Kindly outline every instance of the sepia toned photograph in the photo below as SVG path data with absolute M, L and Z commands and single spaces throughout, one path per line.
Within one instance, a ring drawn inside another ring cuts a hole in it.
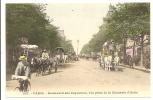
M 142 97 L 151 97 L 151 82 L 150 49 L 150 2 L 119 2 L 81 3 L 53 3 L 5 3 L 5 19 L 6 29 L 5 28 L 6 43 L 6 97 Z

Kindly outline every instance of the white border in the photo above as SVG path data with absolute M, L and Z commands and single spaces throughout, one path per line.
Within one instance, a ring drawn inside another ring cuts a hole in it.
M 152 26 L 153 18 L 153 12 L 152 14 L 153 10 L 153 4 L 152 1 L 150 5 L 151 7 L 150 14 L 151 12 L 150 17 L 150 23 L 151 21 L 150 26 L 150 45 L 151 43 L 150 48 L 151 54 L 150 52 L 151 56 L 150 54 L 151 59 L 150 57 L 150 62 L 151 66 L 150 64 L 151 68 L 151 79 L 150 77 L 151 83 L 151 96 L 153 96 L 153 90 L 152 92 L 153 88 L 152 84 L 153 86 L 153 78 L 152 80 L 153 76 L 152 78 L 153 74 L 152 72 L 153 70 L 152 69 L 153 65 L 152 67 L 153 63 L 152 65 L 153 60 L 152 57 L 153 59 L 153 54 L 152 49 L 153 51 L 153 44 L 152 46 L 153 40 L 153 36 L 152 38 L 153 34 L 152 31 L 153 33 L 153 24 Z
M 6 51 L 5 34 L 5 4 L 8 3 L 98 3 L 96 2 L 100 3 L 104 3 L 107 2 L 105 3 L 114 2 L 122 2 L 120 3 L 125 2 L 149 2 L 152 0 L 2 0 L 1 3 L 1 99 L 4 100 L 8 99 L 15 100 L 21 100 L 21 99 L 25 100 L 29 99 L 31 100 L 35 99 L 40 100 L 44 99 L 44 98 L 6 98 L 6 90 L 5 92 L 6 86 L 6 62 L 5 64 L 6 60 L 6 55 L 5 57 Z M 64 98 L 65 100 L 70 99 L 84 99 L 88 100 L 95 99 L 93 100 L 98 99 L 107 99 L 105 98 Z M 136 99 L 141 100 L 148 99 L 150 98 L 123 98 L 126 99 Z M 152 83 L 153 85 L 152 76 L 153 74 L 151 72 L 151 91 L 152 89 Z M 114 99 L 118 100 L 119 99 L 124 99 L 122 98 L 106 98 L 109 99 Z M 152 29 L 153 29 L 152 25 L 153 24 L 151 22 L 151 32 L 150 34 L 152 34 Z M 151 2 L 151 13 L 153 11 L 152 4 Z M 45 98 L 45 99 L 49 100 L 51 99 L 55 99 L 56 98 Z M 152 35 L 151 36 L 151 44 L 152 42 L 153 44 Z M 61 99 L 63 100 L 63 98 L 57 98 L 57 99 Z M 152 49 L 152 44 L 151 45 L 151 51 Z M 152 51 L 151 53 L 151 58 L 152 56 Z M 152 62 L 153 62 L 152 58 L 151 61 Z M 153 15 L 152 14 L 152 13 L 151 14 L 151 16 Z M 151 21 L 152 22 L 152 16 Z
M 6 84 L 6 79 L 5 81 L 6 77 L 6 72 L 5 74 L 6 70 L 6 66 L 5 68 L 6 64 L 5 61 L 6 63 L 6 55 L 5 57 L 6 52 L 5 47 L 6 49 L 5 45 L 6 47 L 5 42 L 5 5 L 2 1 L 1 8 L 1 16 L 2 14 L 1 19 L 1 79 L 2 77 L 1 82 L 1 97 L 4 98 L 5 96 L 5 92 L 6 94 L 5 90 Z
M 103 3 L 108 2 L 106 3 L 113 2 L 149 2 L 152 0 L 1 0 L 4 1 L 7 3 L 98 3 L 96 2 L 100 3 Z

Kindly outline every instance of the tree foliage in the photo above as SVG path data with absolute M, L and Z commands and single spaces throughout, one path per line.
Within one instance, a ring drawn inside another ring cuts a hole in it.
M 6 38 L 7 64 L 8 67 L 10 63 L 11 65 L 13 61 L 12 61 L 14 57 L 17 59 L 19 55 L 18 49 L 17 49 L 20 44 L 21 44 L 21 40 L 19 39 L 23 38 L 23 37 L 28 39 L 28 44 L 33 44 L 38 45 L 40 49 L 45 49 L 53 51 L 56 47 L 61 46 L 65 46 L 65 48 L 70 48 L 74 51 L 71 43 L 69 43 L 61 37 L 57 27 L 52 24 L 52 22 L 45 12 L 44 12 L 46 8 L 46 4 L 34 4 L 30 3 L 26 4 L 8 4 L 10 3 L 6 4 Z
M 20 44 L 19 38 L 26 37 L 28 40 L 29 44 L 35 44 L 42 48 L 52 49 L 58 46 L 64 45 L 62 40 L 63 37 L 60 37 L 60 35 L 58 35 L 58 28 L 50 23 L 52 22 L 50 21 L 48 16 L 44 12 L 46 8 L 46 5 L 44 4 L 6 4 L 6 41 L 8 46 L 14 47 Z M 64 44 L 66 45 L 68 44 Z M 64 42 L 65 43 L 67 42 Z
M 115 40 L 116 43 L 123 44 L 124 40 L 124 39 L 133 37 L 137 37 L 142 34 L 149 34 L 150 32 L 150 3 L 122 3 L 124 4 L 119 4 L 112 6 L 114 5 L 110 5 L 109 10 L 106 16 L 103 20 L 103 24 L 99 27 L 99 32 L 93 36 L 93 37 L 89 42 L 89 43 L 84 46 L 82 50 L 82 53 L 84 53 L 88 50 L 85 49 L 89 49 L 91 53 L 92 52 L 96 52 L 101 50 L 102 45 L 104 42 L 112 39 Z

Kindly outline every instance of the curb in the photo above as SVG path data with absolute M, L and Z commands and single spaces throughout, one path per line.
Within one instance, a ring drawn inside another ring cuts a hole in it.
M 135 66 L 132 67 L 134 68 L 132 68 L 128 65 L 120 64 L 120 66 L 125 67 L 132 69 L 133 69 L 141 71 L 148 73 L 150 73 L 150 69 L 148 70 L 145 68 L 139 68 Z

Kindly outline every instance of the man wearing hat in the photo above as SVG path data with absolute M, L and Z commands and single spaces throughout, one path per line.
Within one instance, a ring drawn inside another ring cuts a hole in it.
M 40 58 L 42 58 L 42 62 L 43 64 L 47 64 L 48 63 L 49 55 L 46 50 L 45 48 L 42 53 L 42 57 Z
M 17 67 L 15 71 L 15 75 L 12 75 L 12 79 L 20 79 L 18 80 L 19 82 L 19 90 L 23 92 L 29 91 L 28 90 L 29 85 L 31 88 L 30 82 L 29 78 L 30 80 L 30 69 L 27 61 L 27 57 L 25 56 L 20 56 L 19 59 L 19 63 L 18 61 Z
M 15 71 L 15 75 L 20 76 L 25 76 L 30 77 L 30 69 L 27 63 L 27 59 L 26 56 L 20 56 L 19 58 L 19 62 L 18 63 Z
M 46 51 L 46 49 L 44 49 L 42 55 L 42 59 L 45 60 L 49 59 L 49 55 Z

